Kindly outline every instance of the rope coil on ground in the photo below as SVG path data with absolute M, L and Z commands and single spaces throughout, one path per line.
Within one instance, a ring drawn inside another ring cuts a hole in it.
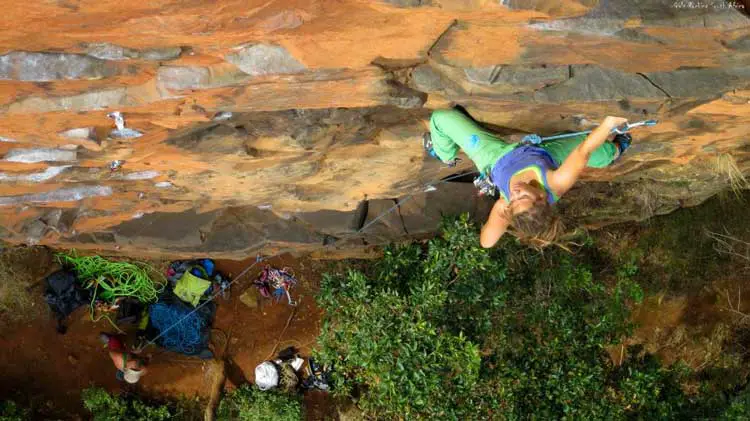
M 151 306 L 149 313 L 150 320 L 154 327 L 160 330 L 163 346 L 177 352 L 188 354 L 192 354 L 197 351 L 202 342 L 202 335 L 205 325 L 205 320 L 193 311 L 188 311 L 179 307 L 172 306 L 162 303 L 156 303 Z M 164 334 L 168 331 L 168 335 Z

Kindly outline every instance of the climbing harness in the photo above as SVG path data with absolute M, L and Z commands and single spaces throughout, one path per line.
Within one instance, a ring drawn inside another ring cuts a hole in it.
M 560 139 L 579 136 L 580 135 L 591 133 L 594 130 L 584 130 L 586 131 L 581 131 L 550 136 L 546 137 L 542 137 L 536 134 L 530 134 L 525 136 L 521 141 L 522 144 L 527 144 L 538 145 L 547 141 Z M 613 129 L 611 133 L 618 134 L 624 134 L 637 127 L 644 126 L 654 126 L 659 122 L 656 120 L 645 120 L 634 123 L 626 123 L 622 126 Z
M 492 197 L 496 196 L 497 192 L 497 188 L 488 176 L 484 173 L 480 173 L 473 181 L 474 185 L 478 191 L 480 196 L 488 196 Z
M 291 269 L 286 267 L 279 269 L 274 268 L 269 265 L 266 265 L 256 281 L 254 281 L 254 285 L 264 297 L 269 298 L 272 294 L 278 303 L 283 296 L 286 296 L 290 306 L 297 306 L 296 302 L 292 300 L 289 290 L 295 286 L 298 282 Z

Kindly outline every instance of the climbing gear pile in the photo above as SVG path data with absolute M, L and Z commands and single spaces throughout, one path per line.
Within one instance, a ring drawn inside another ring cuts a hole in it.
M 329 385 L 330 381 L 331 368 L 327 366 L 320 366 L 313 358 L 309 358 L 306 370 L 307 377 L 303 381 L 301 385 L 306 389 L 317 389 L 325 391 L 330 389 Z
M 258 278 L 254 281 L 254 285 L 259 291 L 262 296 L 268 298 L 274 296 L 278 303 L 285 294 L 289 305 L 296 306 L 297 302 L 293 301 L 289 292 L 298 282 L 290 268 L 277 269 L 270 266 L 266 265 Z
M 186 261 L 175 261 L 171 263 L 167 271 L 167 279 L 174 285 L 176 294 L 180 296 L 185 287 L 189 285 L 190 293 L 191 294 L 179 297 L 184 301 L 189 302 L 195 306 L 202 297 L 208 295 L 212 292 L 212 286 L 221 291 L 222 298 L 226 299 L 230 299 L 230 283 L 222 274 L 215 270 L 215 262 L 210 259 L 197 259 Z

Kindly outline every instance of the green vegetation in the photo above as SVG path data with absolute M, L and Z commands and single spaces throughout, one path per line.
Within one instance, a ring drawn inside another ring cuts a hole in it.
M 82 396 L 84 406 L 91 414 L 93 421 L 149 421 L 178 420 L 185 421 L 202 419 L 202 409 L 193 401 L 180 400 L 163 403 L 151 403 L 132 395 L 122 396 L 113 395 L 100 388 L 90 388 L 83 391 Z M 226 395 L 219 404 L 216 419 L 222 421 L 260 421 L 265 420 L 288 421 L 299 421 L 304 419 L 302 404 L 299 396 L 290 395 L 275 391 L 261 391 L 255 387 L 245 385 Z M 26 412 L 22 412 L 11 402 L 5 402 L 0 408 L 0 421 L 14 421 L 22 419 Z M 17 416 L 22 418 L 11 418 Z
M 222 400 L 217 411 L 217 420 L 224 421 L 259 421 L 264 420 L 287 421 L 298 421 L 304 419 L 302 406 L 299 397 L 275 391 L 261 391 L 254 386 L 245 385 L 226 395 Z
M 0 421 L 24 421 L 29 419 L 29 411 L 25 409 L 19 407 L 12 401 L 4 401 L 0 403 Z
M 336 395 L 353 397 L 362 410 L 381 419 L 627 419 L 660 419 L 715 418 L 725 412 L 740 413 L 747 409 L 747 400 L 728 401 L 738 385 L 722 390 L 681 365 L 666 366 L 639 348 L 619 345 L 632 331 L 630 308 L 644 297 L 638 283 L 634 282 L 639 267 L 631 261 L 604 279 L 598 279 L 584 260 L 555 249 L 535 254 L 510 243 L 489 252 L 479 247 L 476 229 L 464 218 L 447 223 L 443 236 L 424 245 L 415 244 L 391 248 L 373 269 L 362 272 L 351 271 L 325 277 L 319 296 L 319 305 L 327 312 L 319 342 L 319 358 L 335 366 L 333 379 Z M 688 394 L 687 383 L 700 385 Z M 617 350 L 617 358 L 607 350 Z
M 129 398 L 113 395 L 100 388 L 90 388 L 83 391 L 82 396 L 84 407 L 91 412 L 93 421 L 118 421 L 122 420 L 133 421 L 160 421 L 172 419 L 169 409 L 163 405 L 151 406 L 136 398 Z

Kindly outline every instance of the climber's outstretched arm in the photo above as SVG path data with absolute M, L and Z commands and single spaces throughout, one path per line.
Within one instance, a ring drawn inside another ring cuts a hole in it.
M 624 118 L 608 116 L 604 120 L 598 127 L 591 132 L 585 140 L 574 149 L 557 170 L 551 171 L 547 177 L 549 186 L 558 197 L 561 196 L 571 189 L 578 179 L 581 173 L 586 166 L 591 154 L 605 142 L 614 128 L 621 126 L 628 121 Z
M 496 202 L 491 211 L 487 221 L 481 229 L 480 240 L 481 247 L 488 248 L 493 247 L 499 240 L 506 231 L 510 222 L 507 211 L 508 205 L 502 198 Z

